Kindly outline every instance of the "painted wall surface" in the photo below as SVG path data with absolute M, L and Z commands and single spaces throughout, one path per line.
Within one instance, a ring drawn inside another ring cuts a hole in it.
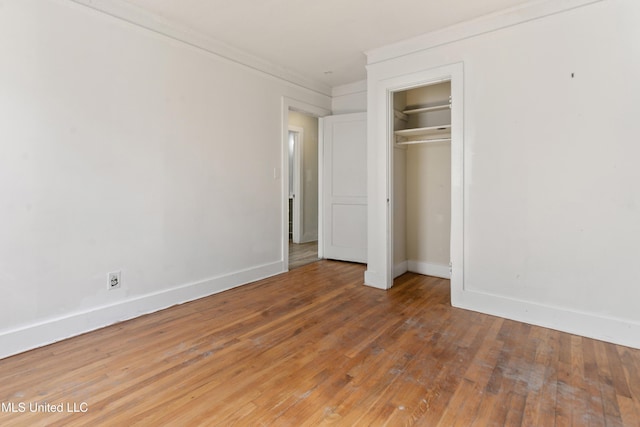
M 407 192 L 406 223 L 407 259 L 414 262 L 438 265 L 447 269 L 450 261 L 451 194 L 451 151 L 449 142 L 439 142 L 437 143 L 411 145 L 407 147 L 406 162 L 406 184 Z
M 394 164 L 393 199 L 393 248 L 394 278 L 407 272 L 406 264 L 409 259 L 407 251 L 407 239 L 411 237 L 407 234 L 407 208 L 408 204 L 407 193 L 407 151 L 406 147 L 394 146 L 393 160 Z
M 332 96 L 331 107 L 333 115 L 346 114 L 367 111 L 367 89 L 366 80 L 356 82 L 332 88 Z
M 280 171 L 282 167 L 282 96 L 286 96 L 329 109 L 329 98 L 71 2 L 59 0 L 4 1 L 0 10 L 0 285 L 0 356 L 204 295 L 282 271 L 282 204 Z M 107 291 L 107 272 L 122 271 L 122 288 Z M 248 127 L 246 117 L 253 117 Z
M 640 180 L 637 107 L 640 102 L 640 3 L 633 0 L 606 0 L 450 43 L 368 66 L 371 89 L 388 78 L 459 62 L 464 62 L 464 273 L 465 305 L 475 309 L 639 347 L 640 264 L 637 260 L 640 248 Z M 369 219 L 383 226 L 377 210 Z
M 318 238 L 318 119 L 314 117 L 294 111 L 289 111 L 289 125 L 298 126 L 304 130 L 303 151 L 303 170 L 302 174 L 303 188 L 303 207 L 302 242 L 316 241 Z

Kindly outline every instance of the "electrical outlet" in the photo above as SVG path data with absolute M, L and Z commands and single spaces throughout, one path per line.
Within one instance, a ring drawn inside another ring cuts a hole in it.
M 122 272 L 118 271 L 116 272 L 112 272 L 108 273 L 108 289 L 115 289 L 120 287 L 121 283 L 121 273 Z

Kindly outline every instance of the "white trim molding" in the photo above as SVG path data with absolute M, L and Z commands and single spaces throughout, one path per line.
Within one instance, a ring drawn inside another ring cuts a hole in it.
M 407 272 L 411 272 L 429 276 L 447 279 L 450 279 L 451 275 L 450 267 L 448 265 L 411 260 L 395 263 L 393 271 L 393 277 L 395 278 Z
M 265 60 L 197 32 L 181 26 L 162 17 L 155 15 L 132 4 L 117 0 L 70 0 L 73 2 L 92 9 L 137 26 L 203 50 L 224 59 L 257 71 L 291 84 L 327 96 L 331 96 L 331 87 L 321 82 L 313 80 Z
M 391 100 L 394 92 L 443 81 L 451 81 L 452 108 L 451 175 L 451 254 L 452 272 L 450 277 L 452 290 L 464 288 L 464 132 L 464 63 L 459 62 L 410 73 L 378 73 L 375 65 L 371 67 L 368 85 L 368 191 L 368 263 L 365 278 L 365 285 L 387 290 L 393 286 L 393 279 L 402 268 L 395 265 L 393 257 L 393 210 L 391 204 L 394 200 L 393 187 L 393 144 L 391 144 L 393 129 Z M 442 273 L 433 274 L 441 278 Z
M 520 5 L 441 29 L 365 52 L 367 59 L 367 64 L 373 64 L 451 43 L 516 25 L 599 2 L 604 0 L 539 0 Z
M 117 323 L 161 310 L 176 305 L 202 298 L 252 282 L 279 274 L 284 271 L 282 262 L 275 262 L 256 267 L 227 274 L 157 292 L 131 298 L 120 302 L 41 321 L 32 324 L 9 330 L 0 333 L 0 359 L 59 341 Z
M 455 294 L 452 289 L 452 306 L 488 314 L 586 337 L 626 346 L 640 349 L 640 324 L 629 320 L 572 310 L 567 308 L 535 303 L 507 297 L 474 291 L 468 289 Z
M 332 88 L 332 106 L 333 114 L 346 114 L 366 111 L 367 95 L 367 80 L 362 80 L 353 83 L 337 86 Z
M 408 267 L 408 271 L 413 272 L 420 274 L 425 275 L 447 279 L 451 278 L 450 268 L 448 265 L 410 260 L 407 263 Z
M 399 263 L 394 264 L 393 273 L 393 277 L 396 278 L 409 271 L 408 262 L 406 260 Z
M 332 97 L 337 97 L 351 95 L 359 93 L 366 93 L 367 89 L 367 80 L 363 80 L 352 83 L 334 87 L 332 88 L 331 93 Z
M 301 239 L 301 243 L 306 243 L 313 242 L 318 240 L 318 234 L 319 233 L 311 231 L 313 232 L 308 232 L 304 233 Z

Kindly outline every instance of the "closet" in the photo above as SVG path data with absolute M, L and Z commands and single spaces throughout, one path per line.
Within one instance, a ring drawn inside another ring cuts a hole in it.
M 408 271 L 445 278 L 450 278 L 451 202 L 451 81 L 443 81 L 437 83 L 399 91 L 393 93 L 393 136 L 390 142 L 393 146 L 393 195 L 392 199 L 393 233 L 393 278 Z

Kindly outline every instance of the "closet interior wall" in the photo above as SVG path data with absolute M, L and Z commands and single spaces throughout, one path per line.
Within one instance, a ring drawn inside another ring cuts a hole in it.
M 436 139 L 436 141 L 402 145 L 396 142 L 406 142 L 407 138 L 393 138 L 393 226 L 394 278 L 407 271 L 448 278 L 450 254 L 451 202 L 451 163 L 450 128 L 431 135 L 419 135 L 407 139 L 422 140 Z M 451 108 L 438 109 L 419 113 L 404 114 L 403 111 L 449 104 L 452 84 L 449 81 L 393 93 L 394 115 L 394 131 L 449 126 L 451 122 Z

